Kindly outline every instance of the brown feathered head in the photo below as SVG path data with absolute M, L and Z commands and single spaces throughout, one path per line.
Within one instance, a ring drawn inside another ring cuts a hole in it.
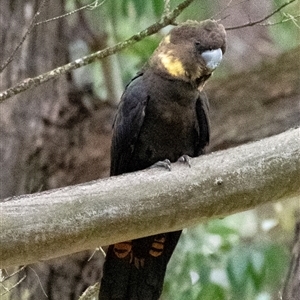
M 150 59 L 150 65 L 154 70 L 158 70 L 162 75 L 194 83 L 198 86 L 207 79 L 219 64 L 226 49 L 226 33 L 223 25 L 219 24 L 215 21 L 211 20 L 206 20 L 201 22 L 192 21 L 188 21 L 172 29 L 168 35 L 164 38 Z

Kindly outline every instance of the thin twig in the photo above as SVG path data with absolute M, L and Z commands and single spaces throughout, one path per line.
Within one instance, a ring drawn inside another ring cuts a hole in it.
M 297 0 L 291 0 L 289 1 L 284 3 L 279 7 L 269 14 L 261 19 L 258 20 L 253 22 L 251 21 L 248 22 L 244 24 L 236 26 L 224 28 L 226 29 L 226 31 L 232 30 L 239 29 L 247 27 L 250 27 L 256 25 L 265 21 L 275 14 L 282 10 L 283 8 L 296 1 Z
M 48 297 L 48 296 L 45 291 L 43 287 L 39 277 L 37 273 L 32 267 L 28 266 L 29 269 L 32 270 L 37 278 L 38 281 L 43 293 L 44 294 L 47 299 Z
M 25 41 L 28 36 L 31 32 L 35 26 L 35 21 L 40 14 L 42 9 L 44 6 L 46 2 L 46 0 L 43 0 L 38 9 L 34 15 L 30 23 L 28 28 L 19 44 L 17 46 L 14 50 L 9 57 L 0 68 L 0 73 L 11 63 L 16 53 L 21 47 Z
M 299 23 L 298 25 L 296 18 L 297 19 L 299 19 L 300 17 L 300 15 L 294 16 L 293 16 L 289 14 L 284 14 L 284 15 L 286 18 L 277 22 L 271 22 L 273 23 L 269 22 L 260 24 L 257 25 L 264 26 L 272 26 L 281 24 L 287 22 L 291 21 L 296 27 L 300 29 Z
M 242 0 L 238 2 L 232 4 L 233 0 L 229 0 L 229 1 L 225 7 L 211 17 L 209 18 L 216 20 L 218 22 L 220 22 L 224 20 L 230 16 L 230 14 L 225 15 L 225 16 L 220 19 L 217 19 L 217 15 L 218 16 L 225 12 L 226 10 L 231 9 L 237 6 L 239 6 L 244 3 L 248 1 L 249 0 Z
M 62 18 L 67 17 L 82 10 L 87 9 L 93 10 L 94 9 L 102 5 L 106 0 L 101 1 L 103 2 L 98 3 L 98 0 L 96 0 L 90 4 L 88 4 L 77 9 L 62 15 L 46 20 L 38 22 L 35 22 L 46 2 L 46 0 L 43 0 L 34 16 L 31 21 L 29 26 L 23 37 L 8 59 L 1 65 L 0 69 L 0 73 L 10 64 L 14 57 L 16 53 L 20 48 L 22 46 L 26 39 L 35 27 L 53 21 L 55 21 Z
M 14 285 L 9 288 L 6 288 L 4 285 L 3 287 L 5 290 L 5 292 L 1 294 L 0 295 L 1 296 L 2 296 L 8 293 L 21 283 L 21 282 L 25 280 L 26 276 L 26 274 L 19 280 L 18 281 L 18 282 L 14 284 Z
M 78 299 L 79 300 L 98 299 L 98 295 L 100 287 L 100 283 L 98 282 L 97 282 L 93 285 L 88 287 L 82 294 Z
M 98 59 L 102 59 L 119 51 L 141 40 L 146 37 L 158 32 L 161 29 L 168 25 L 173 24 L 174 21 L 184 9 L 190 5 L 194 0 L 186 0 L 181 3 L 173 10 L 167 15 L 163 15 L 161 19 L 144 30 L 134 35 L 130 38 L 122 42 L 118 43 L 114 46 L 106 48 L 74 61 L 63 66 L 57 68 L 33 78 L 28 78 L 23 81 L 15 86 L 6 90 L 0 94 L 0 103 L 4 101 L 4 100 L 31 88 L 32 88 L 66 73 L 86 65 Z
M 104 258 L 106 257 L 106 253 L 105 252 L 101 246 L 100 246 L 96 248 L 88 259 L 88 262 L 91 260 L 98 250 L 99 251 L 100 251 Z
M 1 276 L 0 281 L 2 288 L 6 291 L 2 293 L 1 292 L 0 296 L 2 296 L 8 293 L 18 285 L 26 278 L 26 274 L 24 274 L 24 276 L 13 285 L 10 287 L 6 287 L 3 283 L 10 278 L 19 273 L 23 270 L 24 270 L 25 266 L 23 266 L 16 271 L 4 277 L 2 277 Z
M 103 2 L 98 3 L 98 0 L 97 0 L 93 2 L 93 3 L 85 5 L 81 7 L 71 11 L 65 14 L 49 19 L 35 23 L 34 26 L 38 26 L 43 24 L 58 20 L 59 19 L 66 17 L 70 17 L 69 16 L 79 12 L 80 11 L 85 9 L 89 9 L 92 10 L 97 8 L 103 4 L 106 0 L 101 1 Z
M 26 266 L 23 266 L 19 268 L 19 269 L 12 273 L 7 275 L 7 276 L 4 277 L 3 275 L 3 280 L 1 277 L 0 282 L 1 283 L 3 283 L 4 282 L 15 275 L 21 272 L 25 267 Z
M 43 0 L 38 8 L 38 9 L 35 14 L 30 23 L 28 28 L 23 37 L 17 46 L 13 51 L 7 60 L 1 65 L 0 69 L 0 73 L 10 64 L 17 51 L 18 51 L 25 41 L 28 36 L 31 32 L 35 26 L 35 22 L 46 2 L 46 0 Z
M 221 14 L 225 11 L 230 7 L 231 7 L 231 4 L 233 0 L 229 0 L 229 1 L 225 7 L 214 15 L 213 14 L 212 19 L 216 19 L 217 16 Z

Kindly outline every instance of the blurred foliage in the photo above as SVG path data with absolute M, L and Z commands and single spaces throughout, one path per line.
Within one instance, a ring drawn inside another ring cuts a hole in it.
M 293 3 L 285 8 L 280 14 L 278 14 L 272 18 L 273 22 L 269 22 L 277 24 L 269 26 L 269 30 L 271 36 L 275 42 L 277 47 L 278 47 L 284 51 L 291 49 L 299 45 L 300 41 L 300 27 L 299 16 L 300 8 L 299 10 L 300 4 L 298 0 Z M 278 7 L 287 1 L 284 0 L 274 0 L 275 7 Z
M 102 2 L 99 0 L 98 3 L 103 3 L 94 9 L 89 9 L 85 10 L 85 16 L 92 21 L 93 26 L 99 32 L 104 31 L 113 43 L 123 41 L 157 21 L 159 20 L 165 9 L 165 0 L 151 0 L 147 1 L 141 0 L 106 0 Z M 284 51 L 293 48 L 300 43 L 299 35 L 300 31 L 299 22 L 299 4 L 298 0 L 294 3 L 284 8 L 282 12 L 275 15 L 264 23 L 277 24 L 267 26 L 270 36 L 274 43 L 274 47 Z M 146 38 L 138 43 L 117 54 L 119 60 L 122 67 L 121 71 L 123 82 L 127 83 L 144 64 L 157 46 L 162 37 L 169 29 L 168 27 L 157 34 Z M 224 8 L 219 1 L 195 1 L 176 19 L 179 23 L 188 19 L 202 20 L 213 17 L 222 18 L 222 13 L 218 15 Z M 67 10 L 71 11 L 80 6 L 93 3 L 93 0 L 67 0 Z M 169 0 L 169 5 L 167 8 L 171 9 L 183 1 L 181 0 Z M 288 0 L 271 0 L 273 3 L 274 10 Z M 233 1 L 232 5 L 239 5 L 239 3 Z M 224 18 L 228 17 L 224 9 Z M 234 18 L 234 15 L 229 17 Z
M 293 234 L 293 229 L 285 230 L 280 221 L 280 213 L 276 215 L 276 205 L 270 204 L 263 207 L 268 211 L 273 211 L 273 219 L 265 219 L 260 214 L 259 210 L 253 210 L 233 215 L 221 220 L 213 220 L 206 224 L 198 226 L 192 229 L 184 230 L 176 249 L 168 266 L 162 299 L 185 300 L 191 299 L 212 300 L 218 299 L 223 300 L 229 299 L 236 300 L 268 300 L 277 299 L 283 286 L 290 258 L 290 250 Z M 294 208 L 293 213 L 299 206 L 299 199 L 285 202 L 285 206 Z

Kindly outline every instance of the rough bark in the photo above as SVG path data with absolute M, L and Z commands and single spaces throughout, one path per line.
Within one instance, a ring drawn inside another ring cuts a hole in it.
M 296 225 L 295 230 L 295 234 L 293 246 L 292 251 L 292 257 L 288 274 L 286 280 L 285 286 L 283 292 L 282 299 L 285 300 L 297 300 L 299 299 L 300 291 L 300 223 L 299 221 Z
M 61 115 L 69 108 L 68 97 L 68 85 L 66 77 L 62 78 L 39 87 L 34 91 L 29 91 L 17 96 L 9 102 L 1 104 L 0 139 L 1 147 L 0 198 L 20 194 L 37 191 L 48 187 L 47 180 L 54 162 L 61 160 L 60 151 L 70 143 L 69 133 L 65 130 L 65 132 L 56 137 L 59 125 L 63 124 Z M 40 73 L 66 62 L 67 58 L 66 48 L 61 41 L 64 35 L 64 20 L 48 24 L 47 29 L 43 26 L 36 27 L 27 38 L 21 48 L 16 54 L 12 61 L 1 75 L 1 90 L 12 85 L 17 81 Z M 1 5 L 1 47 L 0 51 L 1 63 L 6 60 L 18 44 L 26 31 L 40 1 L 31 0 L 23 3 L 4 1 Z M 41 17 L 46 19 L 63 12 L 63 5 L 61 1 L 56 1 L 50 6 L 45 6 L 41 13 Z
M 92 116 L 83 104 L 80 93 L 72 88 L 72 82 L 70 77 L 63 76 L 56 80 L 49 82 L 33 90 L 25 92 L 12 98 L 0 106 L 0 141 L 1 147 L 0 164 L 0 198 L 9 196 L 39 191 L 67 185 L 74 181 L 79 182 L 82 173 L 84 180 L 102 176 L 102 170 L 107 170 L 108 165 L 103 167 L 101 158 L 109 154 L 109 136 L 111 119 L 108 115 L 109 123 L 109 130 L 106 129 L 107 123 L 95 118 L 92 122 L 82 124 L 83 119 Z M 87 261 L 91 253 L 81 253 L 76 258 L 59 260 L 31 266 L 25 270 L 26 278 L 7 298 L 14 299 L 47 299 L 45 293 L 52 299 L 71 299 L 72 295 L 80 295 L 85 288 L 99 278 L 101 268 L 96 264 L 101 263 L 101 258 L 94 263 L 95 259 Z M 26 78 L 35 76 L 64 64 L 68 61 L 68 43 L 65 20 L 59 20 L 36 27 L 27 38 L 24 43 L 11 62 L 1 75 L 0 86 L 1 90 L 9 87 Z M 1 21 L 1 42 L 0 53 L 1 65 L 9 56 L 18 44 L 26 31 L 41 1 L 33 0 L 20 2 L 19 1 L 1 1 L 0 17 Z M 39 20 L 45 20 L 64 13 L 64 1 L 47 1 L 41 12 Z M 22 278 L 24 273 L 14 276 L 8 286 Z M 91 145 L 86 156 L 84 146 L 87 142 Z M 98 138 L 88 136 L 91 127 Z M 84 158 L 89 157 L 89 162 L 83 161 L 79 154 L 81 150 Z M 105 108 L 97 116 L 108 116 Z M 97 160 L 97 167 L 90 171 L 89 166 L 94 165 Z M 101 144 L 108 145 L 101 149 Z M 4 291 L 1 286 L 0 294 Z M 74 157 L 78 158 L 74 164 Z M 88 267 L 93 263 L 93 268 Z

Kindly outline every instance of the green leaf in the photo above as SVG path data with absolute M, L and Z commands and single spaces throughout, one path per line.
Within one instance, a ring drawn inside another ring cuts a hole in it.
M 238 231 L 237 230 L 226 225 L 226 223 L 218 220 L 214 222 L 210 222 L 207 227 L 207 230 L 209 233 L 216 234 L 223 236 L 225 236 L 233 234 L 237 235 L 238 233 Z
M 268 284 L 274 288 L 280 284 L 285 276 L 287 271 L 289 258 L 289 253 L 287 252 L 287 248 L 281 245 L 271 244 L 265 249 L 266 269 L 266 280 Z
M 164 7 L 164 1 L 162 0 L 152 0 L 152 6 L 154 13 L 156 17 L 160 17 L 162 15 Z
M 122 0 L 121 11 L 124 16 L 128 17 L 129 11 L 129 1 L 131 0 Z
M 201 291 L 198 295 L 197 298 L 193 298 L 193 299 L 210 300 L 222 300 L 226 299 L 226 293 L 225 289 L 218 285 L 216 284 L 211 283 L 204 285 Z M 191 297 L 190 299 L 192 299 Z
M 228 278 L 232 287 L 239 290 L 243 285 L 246 281 L 249 262 L 248 261 L 247 254 L 241 251 L 234 251 L 228 261 L 227 267 L 226 269 Z
M 266 274 L 266 270 L 265 257 L 263 252 L 259 251 L 253 251 L 251 254 L 250 259 L 249 270 L 249 274 L 251 277 L 253 281 L 256 291 L 259 291 L 263 285 Z
M 133 4 L 138 18 L 139 18 L 147 12 L 147 1 L 139 0 L 131 0 Z

